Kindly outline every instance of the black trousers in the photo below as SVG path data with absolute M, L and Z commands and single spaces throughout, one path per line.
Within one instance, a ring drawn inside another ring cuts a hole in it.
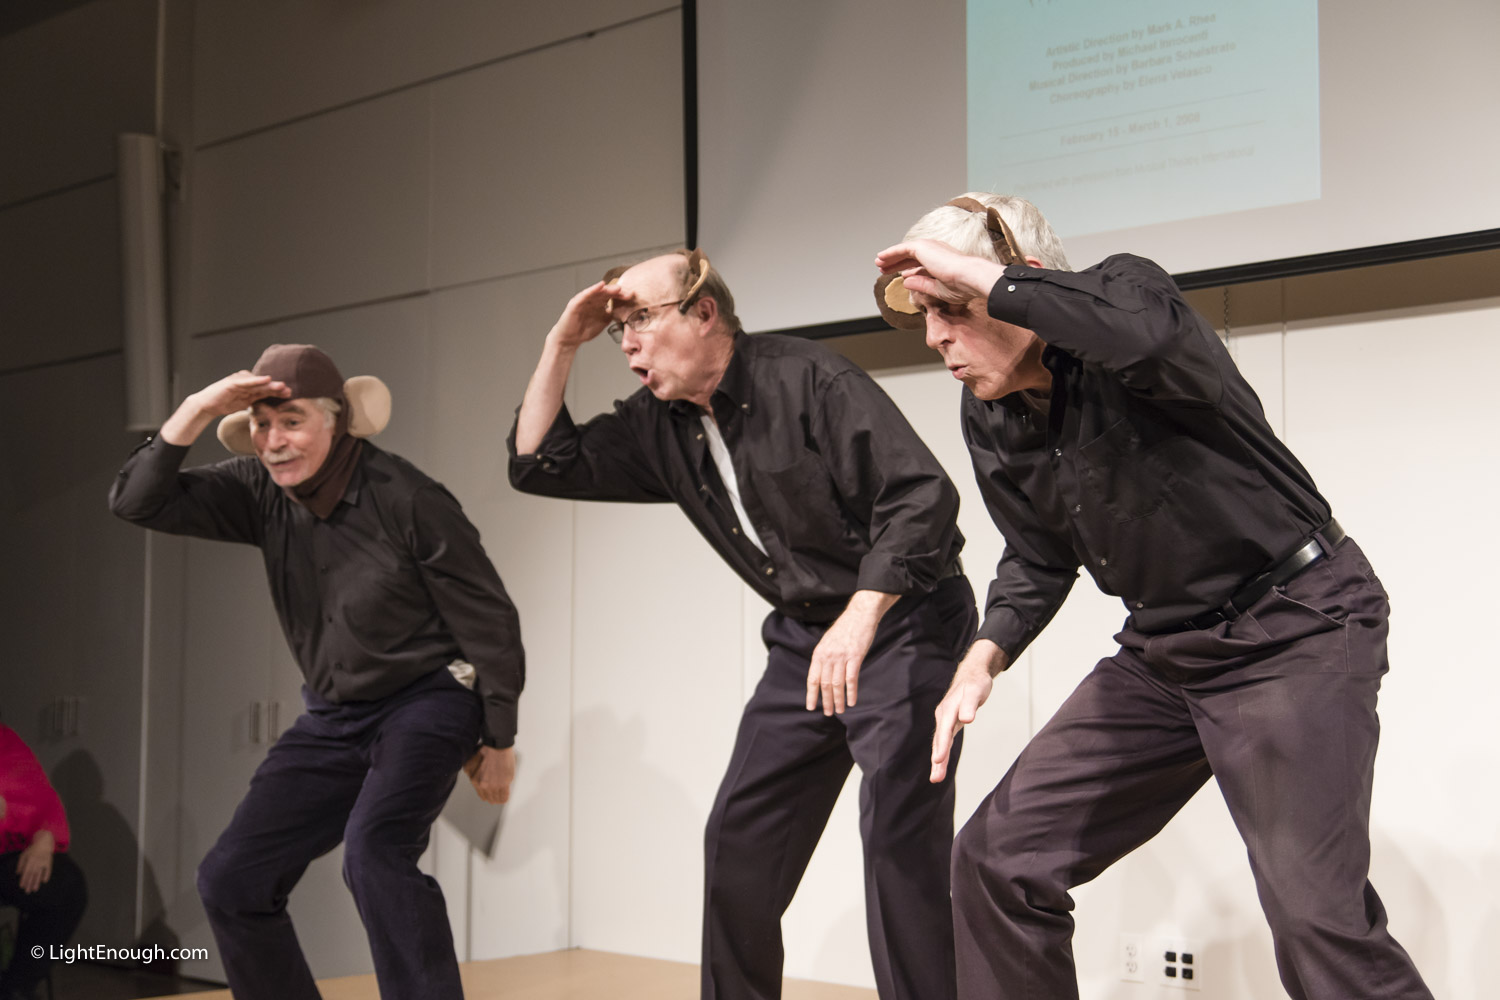
M 1387 932 L 1385 911 L 1368 878 L 1371 785 L 1379 729 L 1375 700 L 1386 669 L 1387 598 L 1363 554 L 1351 539 L 1336 551 L 1265 597 L 1237 619 L 1209 630 L 1150 636 L 1128 630 L 1119 633 L 1120 651 L 1100 662 L 1032 741 L 960 833 L 952 858 L 960 995 L 967 998 L 1077 998 L 1071 946 L 1071 888 L 1088 881 L 1158 832 L 1213 774 L 1247 848 L 1261 904 L 1271 928 L 1282 982 L 1294 1000 L 1432 1000 L 1404 949 Z
M 51 950 L 67 943 L 78 925 L 86 905 L 87 892 L 83 873 L 67 853 L 54 853 L 51 877 L 33 893 L 25 893 L 20 887 L 17 867 L 21 852 L 0 853 L 0 903 L 19 909 L 19 922 L 12 961 L 0 980 L 0 997 L 12 991 L 25 994 L 36 986 L 45 975 L 51 960 Z
M 781 996 L 783 953 L 780 919 L 791 901 L 853 763 L 862 770 L 860 805 L 868 933 L 879 994 L 884 1000 L 948 1000 L 955 992 L 948 866 L 953 827 L 953 779 L 959 747 L 942 785 L 928 783 L 933 714 L 976 627 L 974 596 L 966 578 L 954 576 L 923 598 L 904 598 L 888 611 L 860 671 L 858 704 L 831 718 L 804 707 L 811 653 L 827 627 L 802 624 L 773 611 L 762 627 L 769 656 L 766 672 L 745 709 L 732 757 L 707 825 L 702 990 L 704 1000 L 770 1000 Z
M 198 887 L 236 1000 L 315 1000 L 320 997 L 286 911 L 287 897 L 311 861 L 345 843 L 343 873 L 368 934 L 381 1000 L 456 1000 L 463 996 L 446 908 L 439 885 L 416 866 L 463 762 L 475 751 L 480 736 L 482 711 L 478 697 L 441 669 L 380 701 L 334 705 L 305 690 L 308 711 L 272 747 L 230 823 L 198 868 Z

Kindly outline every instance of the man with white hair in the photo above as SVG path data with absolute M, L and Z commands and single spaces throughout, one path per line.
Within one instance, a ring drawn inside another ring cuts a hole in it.
M 1387 599 L 1365 556 L 1338 524 L 1305 469 L 1271 431 L 1259 401 L 1209 324 L 1189 307 L 1169 276 L 1149 260 L 1122 254 L 1075 274 L 1044 216 L 1023 199 L 973 192 L 926 214 L 898 244 L 878 255 L 877 302 L 892 325 L 921 330 L 963 386 L 962 427 L 986 506 L 1007 541 L 977 635 L 936 714 L 932 780 L 943 776 L 952 739 L 990 696 L 992 682 L 1047 625 L 1083 565 L 1104 592 L 1122 597 L 1128 614 L 1117 642 L 1030 743 L 963 829 L 954 846 L 952 884 L 961 997 L 1076 998 L 1070 891 L 1155 835 L 1212 774 L 1245 841 L 1284 984 L 1293 998 L 1429 998 L 1431 994 L 1387 927 L 1384 909 L 1368 880 L 1370 795 L 1378 729 L 1375 698 L 1386 667 Z
M 109 495 L 113 512 L 134 523 L 166 532 L 256 545 L 262 549 L 276 612 L 304 676 L 306 711 L 272 746 L 229 825 L 198 868 L 198 885 L 232 991 L 241 1000 L 315 1000 L 319 995 L 286 911 L 287 897 L 310 862 L 344 842 L 344 874 L 366 929 L 382 996 L 457 1000 L 463 993 L 441 888 L 416 865 L 462 766 L 485 801 L 506 802 L 515 769 L 516 708 L 525 673 L 517 614 L 472 525 L 452 495 L 409 463 L 364 440 L 382 429 L 390 413 L 390 393 L 373 377 L 342 378 L 329 355 L 309 345 L 273 345 L 251 370 L 234 373 L 187 397 L 157 435 L 132 453 Z M 243 457 L 181 471 L 189 445 L 220 417 L 219 440 Z
M 681 251 L 614 271 L 573 298 L 547 336 L 511 436 L 511 482 L 523 491 L 580 499 L 676 503 L 729 566 L 773 607 L 761 631 L 769 653 L 766 671 L 743 712 L 735 748 L 707 824 L 702 975 L 703 1000 L 771 1000 L 781 995 L 783 954 L 781 922 L 853 763 L 860 766 L 867 927 L 877 987 L 883 1000 L 944 1000 L 955 995 L 948 879 L 954 808 L 952 781 L 926 782 L 927 725 L 976 620 L 973 595 L 958 563 L 957 491 L 900 411 L 866 373 L 837 354 L 802 338 L 742 333 L 728 288 L 700 252 Z M 576 427 L 563 404 L 563 391 L 578 349 L 608 330 L 643 387 L 613 410 Z

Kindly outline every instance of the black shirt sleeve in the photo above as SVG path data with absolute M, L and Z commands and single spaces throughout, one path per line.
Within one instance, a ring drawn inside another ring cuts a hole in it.
M 263 523 L 253 479 L 261 467 L 254 458 L 238 458 L 187 470 L 180 468 L 189 448 L 168 443 L 157 436 L 143 443 L 130 455 L 111 488 L 108 500 L 112 513 L 135 524 L 173 534 L 260 545 Z
M 1114 374 L 1132 391 L 1154 399 L 1217 405 L 1224 392 L 1223 352 L 1214 333 L 1183 299 L 1168 274 L 1150 260 L 1121 253 L 1084 272 L 1055 271 L 1013 264 L 993 288 L 987 302 L 990 316 L 1032 330 L 1047 344 Z
M 956 551 L 958 493 L 941 466 L 892 401 L 867 374 L 850 369 L 832 378 L 820 393 L 814 436 L 822 445 L 823 460 L 840 494 L 861 512 L 868 512 L 870 548 L 860 561 L 857 588 L 893 594 L 928 593 L 937 585 Z
M 427 589 L 445 625 L 476 672 L 476 689 L 483 699 L 485 744 L 501 748 L 513 745 L 517 728 L 517 704 L 525 679 L 525 660 L 517 611 L 482 546 L 478 532 L 451 493 L 434 483 L 419 489 L 412 500 L 412 551 Z
M 435 482 L 418 490 L 411 500 L 412 549 L 428 592 L 465 659 L 474 664 L 475 688 L 484 703 L 484 742 L 491 747 L 508 747 L 516 741 L 516 706 L 526 679 L 526 654 L 520 643 L 520 618 L 474 527 L 452 494 Z
M 626 417 L 627 403 L 616 403 L 616 412 L 597 416 L 580 427 L 575 424 L 564 404 L 533 455 L 517 454 L 515 423 L 507 439 L 510 481 L 513 487 L 527 493 L 570 499 L 639 502 L 668 502 L 672 499 L 638 445 Z

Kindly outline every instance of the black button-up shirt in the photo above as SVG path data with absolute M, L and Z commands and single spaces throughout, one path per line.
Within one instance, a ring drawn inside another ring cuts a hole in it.
M 1019 265 L 1009 267 L 988 298 L 990 316 L 1032 330 L 1048 345 L 1041 358 L 1054 379 L 1046 414 L 1036 412 L 1016 393 L 986 403 L 964 390 L 961 423 L 986 507 L 1008 543 L 988 594 L 980 636 L 996 642 L 1014 659 L 1051 619 L 1083 565 L 1105 593 L 1122 597 L 1134 627 L 1146 633 L 1171 627 L 1223 604 L 1245 581 L 1285 558 L 1330 518 L 1329 508 L 1305 469 L 1272 432 L 1259 401 L 1209 324 L 1189 307 L 1168 275 L 1150 260 L 1119 254 L 1083 272 L 1050 271 Z
M 518 616 L 474 529 L 452 494 L 404 460 L 362 441 L 358 466 L 340 502 L 326 522 L 287 497 L 256 458 L 244 457 L 186 470 L 179 469 L 188 449 L 156 438 L 131 454 L 109 494 L 111 510 L 126 520 L 165 532 L 260 546 L 276 612 L 309 688 L 333 703 L 381 699 L 460 658 L 473 664 L 485 715 L 485 743 L 502 748 L 513 744 L 524 666 Z
M 889 397 L 857 366 L 828 349 L 797 337 L 736 334 L 733 357 L 711 399 L 713 414 L 730 455 L 744 509 L 768 552 L 762 553 L 745 536 L 712 458 L 696 404 L 658 401 L 646 388 L 580 427 L 563 408 L 533 455 L 516 455 L 514 430 L 509 438 L 511 483 L 521 491 L 574 499 L 677 503 L 717 552 L 754 589 L 783 614 L 807 622 L 831 622 L 860 588 L 896 594 L 928 593 L 951 568 L 964 542 L 955 524 L 959 495 L 944 471 Z

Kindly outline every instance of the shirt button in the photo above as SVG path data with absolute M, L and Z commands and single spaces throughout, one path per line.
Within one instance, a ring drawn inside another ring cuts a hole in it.
M 809 601 L 805 601 L 804 603 L 804 607 L 809 607 L 811 606 L 811 602 Z
M 1054 450 L 1054 456 L 1061 457 L 1063 451 L 1059 448 Z
M 1136 609 L 1140 609 L 1144 607 L 1144 603 L 1138 601 L 1135 605 Z
M 1100 558 L 1099 563 L 1100 566 L 1107 566 L 1107 558 Z
M 774 567 L 767 567 L 765 570 L 765 574 L 768 576 L 774 575 Z
M 750 407 L 748 403 L 741 404 L 741 410 L 748 411 Z
M 1081 504 L 1075 504 L 1073 511 L 1075 513 L 1079 513 L 1082 509 Z
M 703 440 L 704 436 L 704 434 L 699 432 L 696 436 L 696 440 Z
M 1013 284 L 1007 285 L 1007 292 L 1014 292 L 1017 286 Z
M 732 534 L 736 535 L 740 534 L 738 527 L 732 527 L 731 530 Z

